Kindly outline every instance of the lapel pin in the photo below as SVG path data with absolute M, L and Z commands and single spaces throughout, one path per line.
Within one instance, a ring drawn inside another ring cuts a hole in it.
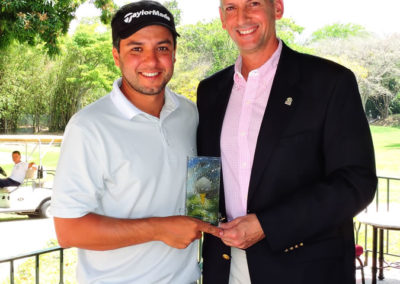
M 292 97 L 288 97 L 285 102 L 286 105 L 291 106 L 291 105 L 293 101 Z

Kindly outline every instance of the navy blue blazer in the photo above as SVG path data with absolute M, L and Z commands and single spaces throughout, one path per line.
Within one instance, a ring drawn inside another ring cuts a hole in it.
M 346 284 L 355 283 L 353 217 L 370 203 L 374 196 L 377 182 L 373 146 L 371 136 L 354 74 L 342 66 L 324 59 L 296 52 L 284 45 L 259 133 L 251 175 L 248 197 L 248 213 L 256 213 L 266 237 L 246 250 L 250 275 L 252 283 L 292 284 L 296 283 L 319 284 Z M 234 67 L 230 66 L 199 83 L 197 101 L 200 120 L 198 130 L 198 155 L 220 157 L 220 139 L 223 120 L 233 84 Z M 230 249 L 217 238 L 206 234 L 203 247 L 204 273 L 204 283 L 228 283 L 230 262 L 221 255 L 230 253 Z M 223 184 L 222 178 L 220 207 L 221 215 L 225 215 Z

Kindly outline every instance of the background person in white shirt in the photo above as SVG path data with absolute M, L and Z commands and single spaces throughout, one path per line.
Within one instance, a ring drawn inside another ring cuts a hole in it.
M 201 275 L 197 261 L 198 241 L 202 231 L 218 235 L 219 229 L 200 220 L 181 215 L 185 212 L 186 157 L 196 155 L 196 132 L 198 117 L 195 105 L 187 99 L 174 93 L 165 86 L 173 75 L 177 34 L 172 14 L 156 1 L 140 1 L 123 6 L 114 16 L 112 22 L 113 47 L 112 51 L 115 63 L 121 70 L 122 78 L 115 81 L 111 93 L 80 111 L 70 120 L 66 129 L 56 174 L 52 199 L 52 212 L 59 243 L 63 247 L 78 247 L 77 279 L 79 283 L 178 283 L 194 283 Z
M 11 186 L 19 186 L 24 181 L 26 174 L 27 170 L 32 167 L 36 169 L 33 162 L 28 163 L 21 161 L 21 155 L 19 151 L 13 151 L 12 153 L 12 157 L 13 161 L 15 164 L 14 166 L 11 174 L 9 178 L 4 179 L 0 179 L 0 188 Z

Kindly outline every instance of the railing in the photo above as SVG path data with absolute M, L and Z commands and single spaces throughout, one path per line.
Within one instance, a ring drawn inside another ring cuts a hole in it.
M 388 177 L 378 176 L 378 181 L 381 180 L 385 180 L 386 182 L 386 211 L 389 212 L 390 210 L 390 182 L 393 181 L 400 181 L 400 178 Z M 381 205 L 380 202 L 380 194 L 379 183 L 378 185 L 375 197 L 375 203 L 376 211 L 378 211 L 382 208 L 378 207 Z
M 10 263 L 10 284 L 14 284 L 14 273 L 15 275 L 14 267 L 14 263 L 17 259 L 18 260 L 31 257 L 35 257 L 35 283 L 38 284 L 40 283 L 40 255 L 41 255 L 57 251 L 61 252 L 60 253 L 59 263 L 60 275 L 59 280 L 59 284 L 63 284 L 64 274 L 64 249 L 58 246 L 56 247 L 50 248 L 37 251 L 30 253 L 3 259 L 0 259 L 0 264 L 3 263 Z
M 59 283 L 62 284 L 64 283 L 64 249 L 58 246 L 56 247 L 50 248 L 37 251 L 30 253 L 4 259 L 0 259 L 0 263 L 10 263 L 10 284 L 14 284 L 14 262 L 18 260 L 31 257 L 35 257 L 35 283 L 39 284 L 40 276 L 40 255 L 58 251 L 60 252 L 59 263 L 59 268 L 60 272 L 59 276 Z M 386 193 L 385 191 L 386 206 L 385 210 L 390 212 L 390 195 L 391 191 L 390 189 L 391 181 L 400 181 L 400 178 L 386 177 L 381 177 L 381 176 L 377 179 L 386 181 Z M 380 203 L 381 197 L 379 186 L 378 187 L 375 198 L 375 205 L 376 211 L 380 210 L 381 202 Z M 386 234 L 386 249 L 384 253 L 388 255 L 396 257 L 400 257 L 400 255 L 389 253 L 389 232 L 387 229 Z M 364 247 L 367 255 L 371 251 L 368 247 L 368 240 L 367 236 L 368 234 L 367 225 L 365 225 L 365 232 Z M 358 241 L 358 236 L 360 228 L 358 225 L 356 235 L 356 241 Z
M 383 211 L 390 212 L 391 206 L 392 205 L 390 201 L 391 197 L 394 193 L 391 189 L 391 185 L 394 182 L 400 182 L 400 178 L 388 177 L 382 176 L 378 176 L 378 184 L 377 189 L 373 203 L 376 211 Z M 389 256 L 396 257 L 400 257 L 400 254 L 390 253 L 390 234 L 389 230 L 386 230 L 385 235 L 386 245 L 384 250 L 384 254 Z M 373 251 L 372 249 L 368 249 L 368 225 L 364 225 L 364 247 L 366 254 L 366 262 L 368 259 L 368 253 Z M 358 227 L 356 227 L 356 242 L 358 242 L 358 235 L 360 230 L 361 224 L 358 224 Z M 384 181 L 384 189 L 380 188 L 380 184 L 381 186 Z M 399 191 L 398 195 L 400 196 L 400 185 L 399 187 Z M 370 206 L 368 210 L 374 210 Z M 396 205 L 400 206 L 400 203 Z M 399 233 L 397 232 L 391 232 L 394 233 Z

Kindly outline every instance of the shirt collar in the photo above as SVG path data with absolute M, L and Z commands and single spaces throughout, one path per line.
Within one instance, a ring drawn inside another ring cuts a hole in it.
M 279 43 L 277 48 L 270 58 L 261 66 L 257 69 L 252 70 L 249 74 L 249 76 L 254 75 L 259 75 L 262 77 L 261 78 L 267 75 L 269 71 L 273 70 L 277 65 L 278 64 L 282 49 L 282 41 L 278 38 Z M 234 68 L 235 69 L 234 80 L 237 84 L 244 81 L 244 77 L 241 73 L 242 65 L 242 58 L 240 55 L 236 60 Z
M 127 99 L 123 93 L 121 92 L 120 87 L 122 83 L 122 78 L 118 78 L 120 79 L 115 80 L 113 84 L 113 88 L 110 94 L 111 100 L 122 116 L 128 120 L 132 119 L 136 116 L 140 114 L 147 114 L 139 109 Z M 179 102 L 176 96 L 170 89 L 166 87 L 165 90 L 165 102 L 161 113 L 169 113 L 173 111 L 179 107 Z

